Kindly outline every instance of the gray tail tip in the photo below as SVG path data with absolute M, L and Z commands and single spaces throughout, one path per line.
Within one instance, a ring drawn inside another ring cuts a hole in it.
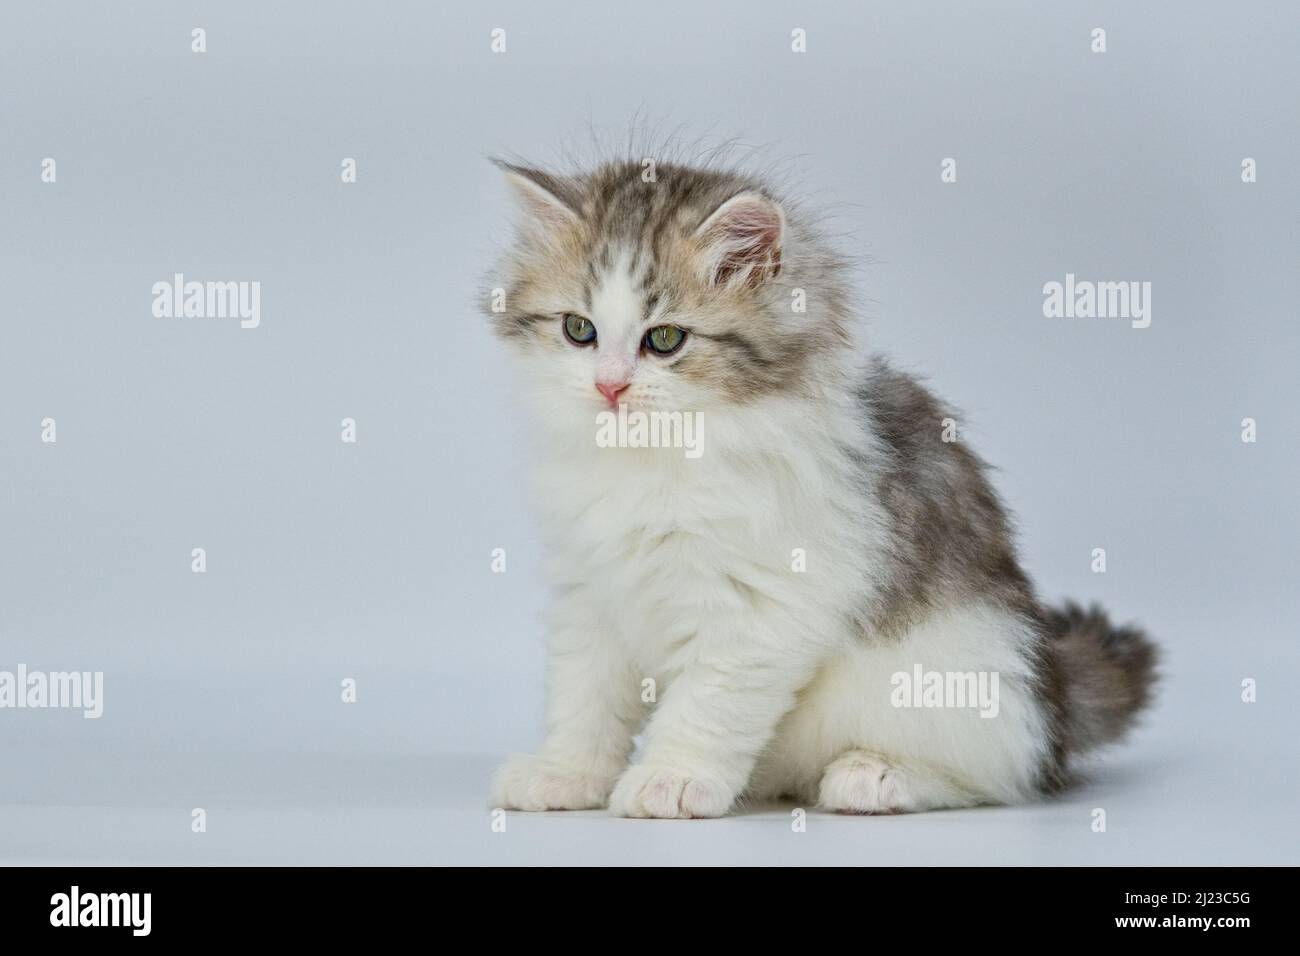
M 1065 714 L 1071 751 L 1082 751 L 1120 739 L 1134 724 L 1138 715 L 1151 703 L 1158 678 L 1159 649 L 1142 628 L 1135 625 L 1114 626 L 1104 610 L 1095 604 L 1087 608 L 1070 601 L 1059 609 L 1047 609 L 1046 618 L 1060 666 L 1065 693 Z

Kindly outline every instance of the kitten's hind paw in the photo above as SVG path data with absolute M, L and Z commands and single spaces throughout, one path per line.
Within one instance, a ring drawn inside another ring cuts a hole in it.
M 826 768 L 820 784 L 819 805 L 822 809 L 854 814 L 889 814 L 915 812 L 944 807 L 971 806 L 981 802 L 949 781 L 927 772 L 902 768 L 875 754 L 862 750 L 854 750 L 843 754 Z

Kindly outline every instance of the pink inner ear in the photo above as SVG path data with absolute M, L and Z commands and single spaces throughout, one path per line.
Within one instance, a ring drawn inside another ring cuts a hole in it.
M 742 273 L 746 273 L 746 280 L 753 283 L 778 275 L 780 270 L 783 221 L 780 211 L 774 204 L 758 196 L 745 196 L 730 201 L 719 210 L 715 219 L 706 226 L 706 235 L 714 253 L 713 282 L 723 283 Z

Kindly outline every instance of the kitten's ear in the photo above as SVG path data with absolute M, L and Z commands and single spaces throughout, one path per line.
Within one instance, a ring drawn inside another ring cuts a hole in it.
M 757 191 L 747 190 L 732 197 L 719 206 L 696 230 L 695 237 L 702 242 L 704 273 L 710 283 L 716 285 L 732 282 L 755 285 L 779 274 L 786 227 L 784 212 L 777 203 Z
M 576 224 L 579 218 L 577 190 L 573 184 L 563 178 L 538 170 L 497 160 L 493 161 L 505 173 L 519 208 L 530 223 L 545 228 Z

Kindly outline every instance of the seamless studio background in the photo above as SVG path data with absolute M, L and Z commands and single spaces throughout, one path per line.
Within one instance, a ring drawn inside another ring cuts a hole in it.
M 1295 863 L 1298 442 L 1297 91 L 1300 14 L 1292 3 L 1071 4 L 493 3 L 17 3 L 0 6 L 0 670 L 103 671 L 103 717 L 90 721 L 74 710 L 0 710 L 0 862 L 360 862 Z M 492 832 L 485 781 L 498 759 L 541 740 L 543 592 L 527 487 L 527 412 L 477 305 L 510 209 L 489 154 L 513 152 L 547 164 L 567 149 L 621 142 L 636 122 L 712 142 L 735 137 L 822 207 L 858 268 L 866 337 L 963 409 L 962 437 L 999 468 L 996 484 L 1018 516 L 1025 560 L 1045 596 L 1096 600 L 1149 628 L 1166 653 L 1159 705 L 1129 744 L 1108 754 L 1086 785 L 1051 803 L 886 819 L 810 816 L 807 833 L 791 833 L 789 807 L 765 807 L 705 825 L 611 820 L 599 814 L 509 818 L 505 833 Z M 1152 323 L 1043 317 L 1043 286 L 1066 277 L 1152 283 Z M 173 277 L 261 283 L 261 323 L 153 317 L 151 287 Z M 507 573 L 491 573 L 492 549 L 507 549 Z M 341 419 L 356 419 L 356 444 L 340 441 Z M 191 573 L 192 549 L 206 549 L 207 572 Z M 957 183 L 940 182 L 946 157 L 957 160 Z M 1107 572 L 1092 572 L 1092 549 L 1106 548 Z M 491 52 L 492 29 L 506 30 L 506 53 Z M 807 53 L 791 52 L 793 29 L 806 30 Z M 41 441 L 44 418 L 57 421 L 57 443 Z M 192 29 L 206 30 L 206 53 L 192 53 Z M 1092 832 L 1093 809 L 1107 810 L 1107 832 Z M 1242 182 L 1242 159 L 1256 160 L 1257 182 Z M 340 181 L 344 159 L 356 159 L 356 183 Z M 343 679 L 356 680 L 356 703 L 341 702 Z M 1241 441 L 1245 417 L 1257 421 L 1257 442 Z M 1094 28 L 1106 29 L 1106 53 L 1092 52 Z

